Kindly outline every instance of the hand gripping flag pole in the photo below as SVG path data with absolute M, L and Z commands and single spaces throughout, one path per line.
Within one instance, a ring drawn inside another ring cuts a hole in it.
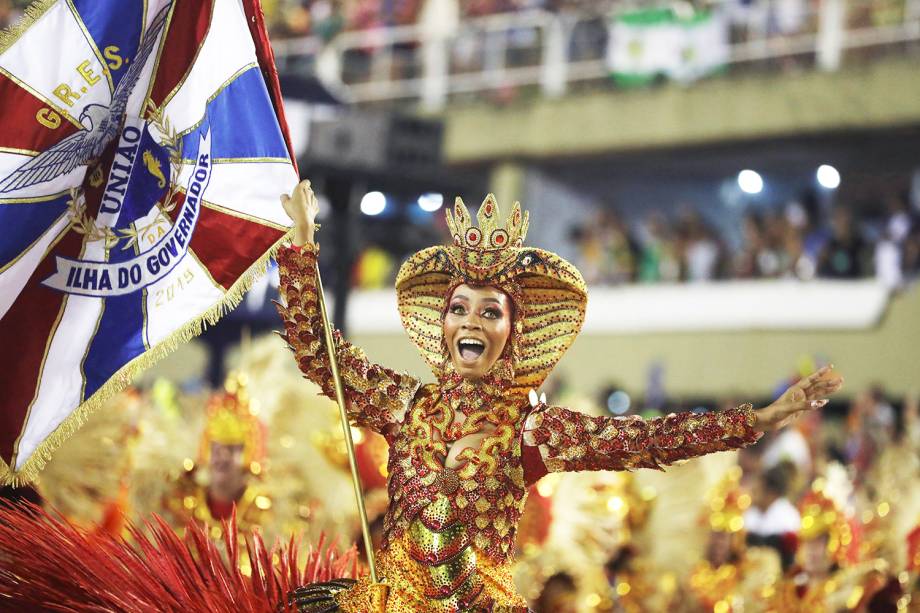
M 361 527 L 372 586 L 373 611 L 383 613 L 387 598 L 388 586 L 378 580 L 373 547 L 365 504 L 357 467 L 355 451 L 350 424 L 347 416 L 343 384 L 337 365 L 335 341 L 325 302 L 323 286 L 317 261 L 316 270 L 317 290 L 326 346 L 335 390 L 335 395 L 344 436 L 356 502 L 360 517 Z

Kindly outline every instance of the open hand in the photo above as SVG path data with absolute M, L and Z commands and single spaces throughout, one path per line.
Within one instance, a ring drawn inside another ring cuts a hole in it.
M 311 188 L 310 180 L 305 180 L 296 185 L 290 197 L 284 193 L 280 197 L 283 208 L 295 225 L 294 244 L 300 246 L 306 243 L 313 243 L 315 227 L 315 221 L 318 211 L 318 203 L 316 197 Z
M 828 402 L 826 397 L 838 391 L 843 385 L 843 378 L 833 373 L 833 366 L 829 365 L 822 368 L 791 386 L 774 402 L 768 406 L 756 411 L 757 421 L 755 428 L 760 431 L 766 431 L 779 429 L 794 421 L 806 411 L 819 409 L 825 406 Z

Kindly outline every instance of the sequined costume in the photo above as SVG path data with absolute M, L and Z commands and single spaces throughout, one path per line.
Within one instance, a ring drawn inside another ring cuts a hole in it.
M 459 199 L 448 219 L 454 245 L 428 248 L 411 256 L 400 270 L 396 283 L 402 324 L 434 372 L 438 383 L 422 385 L 414 378 L 369 362 L 363 352 L 336 334 L 336 353 L 351 421 L 383 434 L 390 445 L 388 488 L 390 499 L 377 568 L 390 587 L 386 611 L 525 611 L 525 601 L 515 592 L 511 572 L 515 533 L 525 503 L 527 488 L 548 472 L 655 468 L 702 454 L 741 447 L 756 440 L 751 406 L 701 415 L 685 413 L 655 419 L 595 417 L 528 398 L 530 390 L 538 388 L 577 335 L 583 322 L 587 295 L 583 279 L 572 265 L 550 252 L 522 246 L 528 221 L 517 202 L 505 222 L 491 194 L 479 208 L 477 228 Z M 512 332 L 500 358 L 485 377 L 476 383 L 463 379 L 453 369 L 442 334 L 442 320 L 451 291 L 461 283 L 495 286 L 506 292 L 513 302 Z M 283 304 L 279 305 L 288 342 L 302 371 L 332 396 L 333 387 L 317 295 L 316 265 L 317 247 L 311 244 L 298 248 L 283 248 L 278 254 Z M 364 580 L 334 596 L 342 611 L 369 611 L 369 582 Z M 444 464 L 453 443 L 477 433 L 487 433 L 477 446 L 464 447 L 452 469 Z

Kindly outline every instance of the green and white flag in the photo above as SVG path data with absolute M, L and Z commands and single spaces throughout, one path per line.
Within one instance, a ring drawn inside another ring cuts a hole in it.
M 679 43 L 680 60 L 675 71 L 669 75 L 673 79 L 684 82 L 690 82 L 710 75 L 723 69 L 727 65 L 729 57 L 729 34 L 727 22 L 721 14 L 704 11 L 698 11 L 686 18 L 677 20 L 677 25 L 680 30 Z
M 719 70 L 726 64 L 728 57 L 728 39 L 727 24 L 722 18 L 707 11 L 698 11 L 686 17 L 680 17 L 670 8 L 636 10 L 618 15 L 611 21 L 607 60 L 614 80 L 622 86 L 639 86 L 648 84 L 660 77 L 664 77 L 684 82 L 698 79 Z

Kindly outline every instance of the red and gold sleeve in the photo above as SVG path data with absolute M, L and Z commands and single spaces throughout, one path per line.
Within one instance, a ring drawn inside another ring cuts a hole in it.
M 335 390 L 325 341 L 317 288 L 316 263 L 318 247 L 313 244 L 300 247 L 287 247 L 280 249 L 276 257 L 279 267 L 281 300 L 278 310 L 285 327 L 285 339 L 293 351 L 300 369 L 306 377 L 320 386 L 326 396 L 335 399 Z M 345 341 L 337 329 L 334 333 L 337 363 L 342 379 L 348 414 L 353 423 L 381 433 L 389 424 L 400 423 L 419 386 L 419 382 L 412 377 L 370 362 L 362 350 Z
M 756 419 L 751 405 L 743 405 L 730 410 L 700 414 L 686 412 L 648 419 L 643 419 L 637 416 L 626 417 L 592 416 L 561 407 L 548 407 L 534 411 L 528 418 L 524 433 L 524 443 L 537 448 L 547 472 L 559 472 L 593 470 L 628 470 L 636 468 L 658 468 L 682 460 L 714 452 L 735 449 L 752 444 L 760 437 L 753 427 Z

